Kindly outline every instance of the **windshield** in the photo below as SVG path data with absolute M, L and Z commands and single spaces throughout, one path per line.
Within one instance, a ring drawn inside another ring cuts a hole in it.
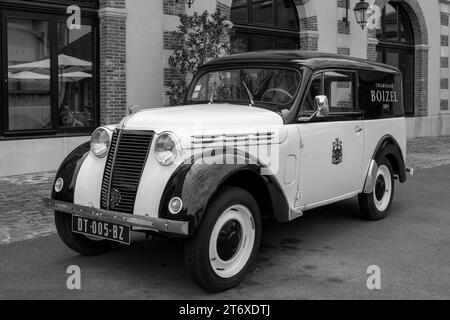
M 300 72 L 292 69 L 262 68 L 243 68 L 229 70 L 211 71 L 203 74 L 191 88 L 188 96 L 188 100 L 194 103 L 217 102 L 231 102 L 236 103 L 243 102 L 247 104 L 272 104 L 282 109 L 290 109 L 295 99 L 296 94 L 301 82 L 301 77 Z

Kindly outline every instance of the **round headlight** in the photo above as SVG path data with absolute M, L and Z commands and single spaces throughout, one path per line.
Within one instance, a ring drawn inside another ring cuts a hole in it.
M 110 143 L 110 138 L 108 133 L 105 128 L 100 128 L 96 130 L 92 136 L 91 141 L 91 150 L 94 154 L 96 156 L 100 158 L 102 158 L 106 156 L 107 155 Z
M 176 160 L 179 148 L 176 137 L 170 133 L 163 133 L 156 139 L 155 150 L 155 155 L 156 159 L 160 164 L 164 166 L 168 166 L 172 164 Z

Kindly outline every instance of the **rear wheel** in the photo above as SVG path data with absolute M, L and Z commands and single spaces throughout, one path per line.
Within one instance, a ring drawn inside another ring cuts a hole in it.
M 257 255 L 261 237 L 261 220 L 258 205 L 252 196 L 243 189 L 227 187 L 219 191 L 219 194 L 209 207 L 197 234 L 186 243 L 186 264 L 195 282 L 203 288 L 211 292 L 220 292 L 231 288 L 239 284 L 246 276 Z
M 389 213 L 394 197 L 395 185 L 392 166 L 389 160 L 384 158 L 378 162 L 378 170 L 376 175 L 374 191 L 370 194 L 359 194 L 359 203 L 362 216 L 368 220 L 380 220 L 385 218 Z
M 103 254 L 111 251 L 119 247 L 120 244 L 115 242 L 106 240 L 102 240 L 91 237 L 87 237 L 83 235 L 72 232 L 72 216 L 69 214 L 59 212 L 55 212 L 55 221 L 56 227 L 58 234 L 64 243 L 71 249 L 81 254 L 88 256 L 94 256 Z

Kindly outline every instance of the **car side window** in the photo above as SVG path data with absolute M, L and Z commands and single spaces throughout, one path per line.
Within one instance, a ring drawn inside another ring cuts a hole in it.
M 350 72 L 332 71 L 328 71 L 324 73 L 324 84 L 325 94 L 328 98 L 330 109 L 330 113 L 350 113 L 357 112 L 356 108 L 355 89 L 355 74 Z
M 310 115 L 311 114 L 316 110 L 315 101 L 315 97 L 319 95 L 323 94 L 322 85 L 322 75 L 321 73 L 316 75 L 315 75 L 312 81 L 302 106 L 302 113 L 306 115 Z

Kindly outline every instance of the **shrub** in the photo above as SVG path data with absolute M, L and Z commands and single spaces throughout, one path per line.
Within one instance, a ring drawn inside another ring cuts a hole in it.
M 220 14 L 220 10 L 210 15 L 206 10 L 201 15 L 196 13 L 192 15 L 184 14 L 180 15 L 180 24 L 177 30 L 172 33 L 173 41 L 172 49 L 173 53 L 169 58 L 169 63 L 171 74 L 176 76 L 171 80 L 170 87 L 166 94 L 169 98 L 171 106 L 181 105 L 184 102 L 190 82 L 200 66 L 220 56 L 233 53 L 232 45 L 230 41 L 233 31 L 233 27 L 226 17 Z

